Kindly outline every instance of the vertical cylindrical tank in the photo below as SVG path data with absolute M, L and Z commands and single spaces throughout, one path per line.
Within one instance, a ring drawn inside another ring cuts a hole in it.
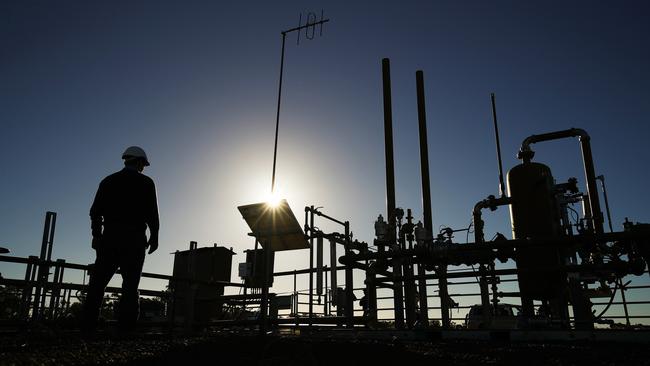
M 559 211 L 554 191 L 554 181 L 550 168 L 543 164 L 534 162 L 527 162 L 514 167 L 507 173 L 508 187 L 508 193 L 511 198 L 510 212 L 512 227 L 513 239 L 532 238 L 536 239 L 553 238 L 563 235 Z M 553 268 L 557 269 L 562 262 L 561 254 L 557 247 L 549 247 L 537 246 L 528 248 L 518 248 L 516 254 L 517 269 L 522 270 L 518 276 L 520 291 L 523 299 L 551 299 L 559 297 L 559 293 L 566 288 L 566 276 L 561 272 L 548 272 Z

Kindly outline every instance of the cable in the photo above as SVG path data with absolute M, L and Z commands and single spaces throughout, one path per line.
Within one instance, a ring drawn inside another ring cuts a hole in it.
M 612 304 L 618 288 L 618 281 L 615 281 L 615 286 L 609 301 L 605 308 L 602 311 L 599 315 L 595 317 L 595 319 L 599 319 L 605 314 Z
M 467 227 L 466 240 L 466 244 L 469 243 L 469 235 L 471 231 L 472 226 L 474 226 L 474 224 L 473 220 L 474 219 L 470 220 L 469 226 Z M 476 283 L 480 286 L 480 282 L 478 276 L 475 276 Z M 473 273 L 477 273 L 476 268 L 475 270 L 473 263 L 471 266 Z

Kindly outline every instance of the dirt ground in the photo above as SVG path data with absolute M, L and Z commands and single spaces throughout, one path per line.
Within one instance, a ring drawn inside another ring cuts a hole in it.
M 107 334 L 99 335 L 92 339 L 85 339 L 73 332 L 48 331 L 15 333 L 0 335 L 0 365 L 216 365 L 395 365 L 516 365 L 520 366 L 549 365 L 649 365 L 650 347 L 640 344 L 570 343 L 531 343 L 468 341 L 408 341 L 397 338 L 382 340 L 321 338 L 271 335 L 263 337 L 239 332 L 221 332 L 196 336 L 174 336 L 150 333 L 124 337 Z

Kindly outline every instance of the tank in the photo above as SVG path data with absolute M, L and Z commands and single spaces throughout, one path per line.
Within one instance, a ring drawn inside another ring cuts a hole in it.
M 510 211 L 513 239 L 531 238 L 538 239 L 558 237 L 562 235 L 562 228 L 560 218 L 560 213 L 554 191 L 554 181 L 550 168 L 544 164 L 533 162 L 527 162 L 514 167 L 507 173 L 508 193 L 512 200 Z M 515 258 L 518 269 L 526 271 L 518 275 L 519 285 L 522 299 L 548 300 L 560 297 L 560 293 L 566 288 L 566 276 L 560 272 L 548 272 L 548 268 L 557 268 L 562 262 L 562 257 L 557 247 L 549 247 L 518 248 Z M 541 269 L 546 272 L 534 272 Z

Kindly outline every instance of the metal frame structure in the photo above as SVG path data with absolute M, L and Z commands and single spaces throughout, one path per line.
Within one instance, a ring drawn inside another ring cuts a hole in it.
M 644 276 L 650 257 L 650 224 L 625 222 L 623 231 L 613 232 L 603 176 L 596 176 L 589 136 L 586 131 L 577 128 L 530 136 L 523 140 L 518 156 L 523 163 L 509 171 L 507 194 L 503 177 L 494 94 L 491 96 L 499 169 L 499 198 L 492 195 L 477 202 L 473 209 L 474 242 L 458 243 L 453 240 L 453 233 L 461 230 L 445 229 L 437 234 L 433 232 L 429 181 L 428 150 L 423 73 L 416 72 L 424 223 L 416 223 L 410 208 L 405 211 L 396 205 L 394 174 L 392 120 L 389 59 L 382 61 L 386 174 L 386 222 L 380 214 L 375 224 L 375 238 L 372 245 L 352 239 L 350 222 L 329 216 L 314 206 L 305 207 L 304 234 L 310 250 L 309 268 L 275 273 L 266 271 L 262 287 L 248 288 L 243 284 L 213 281 L 209 285 L 244 288 L 244 295 L 223 295 L 224 302 L 247 308 L 259 308 L 258 318 L 212 321 L 212 325 L 257 326 L 263 335 L 274 326 L 283 325 L 315 331 L 326 325 L 347 329 L 385 327 L 380 321 L 392 320 L 392 331 L 431 329 L 431 320 L 441 320 L 440 329 L 450 330 L 456 318 L 450 316 L 450 308 L 454 307 L 452 296 L 479 296 L 485 324 L 489 326 L 495 310 L 504 298 L 521 298 L 523 328 L 593 331 L 611 305 L 623 305 L 625 314 L 610 319 L 625 319 L 627 326 L 631 326 L 630 319 L 650 319 L 650 315 L 631 314 L 628 305 L 650 304 L 647 300 L 628 301 L 624 292 L 631 290 L 646 290 L 650 287 L 622 281 L 628 275 Z M 82 290 L 84 285 L 63 283 L 64 268 L 88 271 L 89 266 L 51 260 L 56 214 L 47 212 L 40 255 L 27 258 L 0 256 L 0 261 L 27 264 L 24 280 L 0 279 L 0 283 L 22 288 L 22 318 L 37 321 L 55 318 L 62 298 L 70 299 L 70 289 Z M 531 161 L 534 155 L 530 145 L 542 142 L 579 137 L 585 176 L 586 193 L 579 192 L 575 177 L 564 183 L 553 182 L 549 167 Z M 484 233 L 483 210 L 493 211 L 504 205 L 510 208 L 514 239 L 507 240 L 502 234 L 487 242 Z M 272 303 L 278 294 L 269 293 L 271 280 L 281 276 L 294 276 L 294 285 L 289 316 L 275 317 Z M 365 309 L 354 309 L 355 271 L 364 273 Z M 474 284 L 467 278 L 477 278 L 479 293 L 449 293 L 449 286 Z M 605 232 L 596 180 L 601 180 L 610 232 Z M 583 216 L 575 225 L 568 220 L 568 204 L 582 204 Z M 342 232 L 322 232 L 315 223 L 316 217 L 341 226 Z M 526 189 L 542 186 L 545 190 L 518 191 L 515 169 L 524 170 Z M 545 292 L 532 286 L 548 279 L 558 285 L 552 292 Z M 501 292 L 498 285 L 517 281 L 520 291 Z M 297 289 L 296 276 L 309 275 L 308 290 Z M 177 281 L 194 280 L 144 273 L 143 277 Z M 326 239 L 330 249 L 330 266 L 323 264 Z M 510 260 L 516 263 L 516 268 L 496 268 L 497 261 L 504 263 Z M 338 271 L 344 271 L 344 291 L 338 292 Z M 607 305 L 599 316 L 594 316 L 593 305 Z M 551 229 L 540 232 L 525 230 L 551 224 Z M 590 298 L 608 296 L 608 302 L 592 302 Z M 379 312 L 392 311 L 392 318 L 379 317 Z M 266 236 L 275 238 L 284 234 L 272 230 Z M 430 317 L 430 310 L 440 310 L 440 318 Z M 142 291 L 146 295 L 158 296 L 162 292 Z M 432 306 L 428 300 L 438 298 L 439 306 Z M 314 299 L 322 306 L 322 313 L 316 311 Z M 537 265 L 535 255 L 546 259 L 550 253 L 553 260 L 540 259 Z M 621 301 L 614 301 L 617 290 L 621 293 Z M 438 295 L 431 294 L 430 287 L 437 287 Z M 339 245 L 343 245 L 343 255 L 337 255 Z M 257 246 L 262 235 L 254 234 Z M 387 300 L 392 300 L 393 306 L 383 306 Z M 264 260 L 268 261 L 272 250 L 268 250 Z M 392 297 L 380 294 L 392 290 Z M 308 311 L 303 313 L 301 305 L 307 305 Z M 337 307 L 337 315 L 333 315 L 332 306 Z M 468 268 L 457 272 L 458 265 Z M 306 302 L 299 300 L 303 296 L 309 297 Z

